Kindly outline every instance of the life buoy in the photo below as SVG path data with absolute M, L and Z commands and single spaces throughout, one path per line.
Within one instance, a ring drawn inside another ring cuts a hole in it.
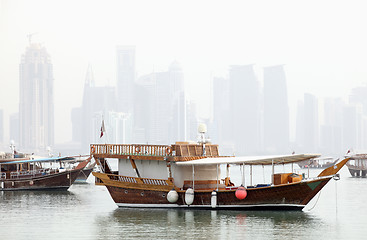
M 140 149 L 141 151 L 140 146 L 136 146 L 135 148 L 135 152 L 138 153 L 140 153 Z
M 95 152 L 95 147 L 93 145 L 91 148 L 91 153 L 94 154 Z
M 171 147 L 167 147 L 166 150 L 166 154 L 169 155 L 172 153 Z

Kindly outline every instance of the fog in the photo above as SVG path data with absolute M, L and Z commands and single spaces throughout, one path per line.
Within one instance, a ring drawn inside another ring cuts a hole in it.
M 364 30 L 367 17 L 364 11 L 366 4 L 362 1 L 220 1 L 51 1 L 33 0 L 29 1 L 0 0 L 0 107 L 3 111 L 4 130 L 2 142 L 6 147 L 10 139 L 9 117 L 19 111 L 19 65 L 29 43 L 41 43 L 46 49 L 51 58 L 54 82 L 55 144 L 60 144 L 72 141 L 72 131 L 71 110 L 82 106 L 84 87 L 88 66 L 92 66 L 95 85 L 101 87 L 108 86 L 117 87 L 116 50 L 117 46 L 135 46 L 135 81 L 146 75 L 167 71 L 173 62 L 177 61 L 182 69 L 184 84 L 184 90 L 187 101 L 195 103 L 198 121 L 212 122 L 216 106 L 213 106 L 213 78 L 230 79 L 231 65 L 252 65 L 259 85 L 259 104 L 262 104 L 261 90 L 264 84 L 264 67 L 283 65 L 286 83 L 289 112 L 289 133 L 291 142 L 297 141 L 297 109 L 300 100 L 307 102 L 304 94 L 308 93 L 315 97 L 319 106 L 317 120 L 321 126 L 325 122 L 323 107 L 325 98 L 341 98 L 347 105 L 353 88 L 366 86 L 367 74 L 366 62 L 367 50 L 367 35 Z M 290 151 L 296 148 L 297 142 L 283 151 Z M 350 146 L 356 148 L 361 148 L 365 145 L 363 138 L 358 146 Z M 341 149 L 354 144 L 344 144 Z M 261 136 L 259 141 L 265 144 Z M 364 111 L 360 117 L 364 119 Z M 31 34 L 31 40 L 26 36 Z M 268 149 L 262 145 L 261 149 Z M 357 130 L 363 129 L 361 125 Z

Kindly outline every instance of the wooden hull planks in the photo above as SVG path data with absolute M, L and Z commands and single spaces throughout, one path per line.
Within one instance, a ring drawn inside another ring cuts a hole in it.
M 73 184 L 77 177 L 80 172 L 80 168 L 76 170 L 66 171 L 58 173 L 49 174 L 49 175 L 38 176 L 26 178 L 16 178 L 12 179 L 0 180 L 0 191 L 5 191 L 28 190 L 66 190 Z
M 217 204 L 216 209 L 252 209 L 295 210 L 302 210 L 307 204 L 327 183 L 332 178 L 331 177 L 325 177 L 310 181 L 305 181 L 280 185 L 255 188 L 247 188 L 247 198 L 241 200 L 237 199 L 235 195 L 236 188 L 220 189 L 217 192 Z M 194 201 L 190 206 L 185 203 L 185 190 L 177 190 L 179 197 L 176 203 L 172 204 L 167 199 L 167 192 L 173 188 L 171 186 L 164 189 L 159 189 L 147 186 L 144 187 L 133 184 L 128 184 L 106 179 L 102 177 L 103 185 L 106 186 L 112 198 L 119 207 L 129 207 L 182 208 L 187 207 L 191 208 L 212 209 L 211 202 L 211 196 L 213 189 L 203 190 L 194 190 Z M 102 176 L 107 174 L 97 173 Z

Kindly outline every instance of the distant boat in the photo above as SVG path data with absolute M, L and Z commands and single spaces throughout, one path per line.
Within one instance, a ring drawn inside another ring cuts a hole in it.
M 336 159 L 332 157 L 320 157 L 312 159 L 311 159 L 304 161 L 299 162 L 298 164 L 300 168 L 313 168 L 324 169 L 332 166 L 340 159 Z
M 72 157 L 62 157 L 40 158 L 33 159 L 25 156 L 25 158 L 10 158 L 0 159 L 0 191 L 27 190 L 66 190 L 73 184 L 80 172 L 88 163 L 88 159 L 80 163 L 74 168 L 70 169 L 66 169 L 62 166 L 64 162 L 70 161 Z
M 351 156 L 350 155 L 350 159 L 348 163 L 346 164 L 352 177 L 366 177 L 367 173 L 367 154 L 355 154 Z
M 325 169 L 315 178 L 305 178 L 295 173 L 274 173 L 275 165 L 291 164 L 316 158 L 320 156 L 313 154 L 303 154 L 251 157 L 220 157 L 218 151 L 218 145 L 214 145 L 204 141 L 197 143 L 181 142 L 171 145 L 110 144 L 91 144 L 90 153 L 98 165 L 100 172 L 92 172 L 96 179 L 96 184 L 106 186 L 112 198 L 119 207 L 152 208 L 176 208 L 213 209 L 262 210 L 266 209 L 279 210 L 302 210 L 317 193 L 333 178 L 338 179 L 337 173 L 349 159 L 347 158 L 332 166 Z M 267 165 L 272 166 L 272 183 L 252 184 L 252 169 L 253 165 Z M 243 183 L 235 184 L 231 182 L 229 172 L 229 165 L 240 167 Z M 251 173 L 245 177 L 251 180 L 251 186 L 244 187 L 245 171 L 244 165 L 249 166 Z M 118 171 L 113 171 L 108 162 L 110 158 L 118 159 Z M 225 178 L 221 180 L 220 165 L 225 165 L 227 169 Z

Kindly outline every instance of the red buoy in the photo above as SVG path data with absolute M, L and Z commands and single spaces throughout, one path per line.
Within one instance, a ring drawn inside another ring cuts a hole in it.
M 246 188 L 242 186 L 238 187 L 238 188 L 235 193 L 235 195 L 238 199 L 242 200 L 246 198 L 247 194 Z

